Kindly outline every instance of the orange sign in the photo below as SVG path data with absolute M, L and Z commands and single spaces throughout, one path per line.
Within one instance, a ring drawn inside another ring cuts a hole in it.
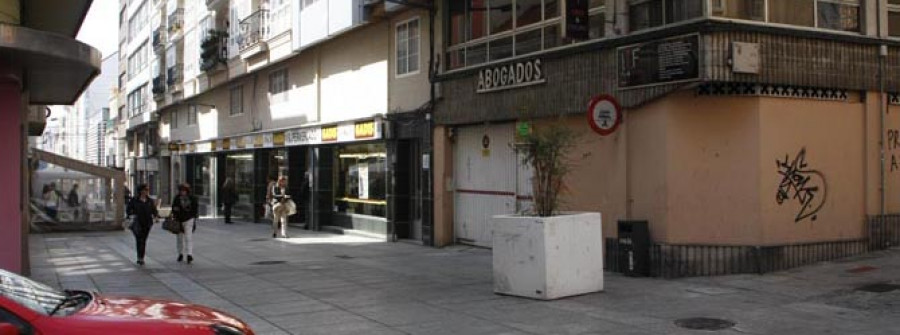
M 369 121 L 365 122 L 355 123 L 355 129 L 354 133 L 356 139 L 365 138 L 371 138 L 375 136 L 375 121 Z
M 321 128 L 321 139 L 323 142 L 332 141 L 336 141 L 338 138 L 338 127 L 336 126 L 328 126 L 330 127 L 325 127 Z

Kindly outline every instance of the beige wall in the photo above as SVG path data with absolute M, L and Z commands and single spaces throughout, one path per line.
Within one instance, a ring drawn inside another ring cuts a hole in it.
M 429 101 L 431 87 L 428 76 L 429 43 L 430 39 L 428 27 L 429 23 L 429 14 L 425 11 L 410 11 L 393 18 L 390 23 L 391 32 L 389 36 L 391 61 L 389 65 L 389 112 L 401 112 L 415 110 Z M 419 52 L 418 73 L 399 76 L 396 73 L 396 34 L 397 24 L 416 18 L 419 20 Z
M 666 194 L 667 190 L 665 170 L 668 162 L 664 159 L 667 148 L 666 135 L 667 111 L 669 104 L 664 100 L 658 100 L 639 109 L 624 111 L 622 128 L 626 133 L 627 150 L 626 173 L 619 177 L 626 180 L 626 190 L 621 196 L 626 199 L 626 215 L 629 219 L 648 220 L 653 238 L 658 240 L 666 233 Z
M 20 0 L 0 0 L 0 22 L 5 23 L 16 25 L 20 23 Z
M 451 186 L 453 183 L 453 159 L 452 145 L 448 138 L 448 128 L 445 126 L 435 126 L 433 134 L 434 149 L 433 166 L 433 188 L 434 200 L 433 204 L 434 216 L 434 243 L 436 247 L 440 247 L 452 244 L 454 240 L 453 223 L 453 190 Z
M 726 97 L 697 97 L 691 92 L 682 92 L 671 96 L 661 103 L 667 111 L 665 166 L 666 174 L 666 216 L 664 238 L 668 243 L 708 243 L 715 240 L 717 244 L 755 244 L 759 242 L 760 232 L 759 193 L 760 170 L 756 163 L 760 149 L 759 138 L 758 99 Z M 629 177 L 637 180 L 642 179 L 640 173 Z M 651 227 L 658 227 L 651 220 Z M 764 166 L 769 168 L 775 163 Z
M 388 57 L 390 53 L 388 40 L 390 35 L 389 22 L 380 22 L 340 36 L 321 45 L 319 97 L 322 122 L 332 122 L 370 117 L 378 113 L 386 114 L 388 105 Z
M 772 98 L 760 98 L 761 150 L 760 154 L 761 190 L 760 195 L 764 241 L 769 244 L 852 239 L 862 237 L 865 211 L 864 195 L 866 186 L 864 180 L 864 109 L 857 96 L 851 96 L 850 102 L 841 102 Z M 819 186 L 808 208 L 815 209 L 824 200 L 821 210 L 805 219 L 795 220 L 802 207 L 799 200 L 793 198 L 794 192 L 788 194 L 793 197 L 778 205 L 775 195 L 783 178 L 775 161 L 793 161 L 805 147 L 805 166 L 801 170 L 818 171 L 800 174 L 811 178 L 806 186 Z

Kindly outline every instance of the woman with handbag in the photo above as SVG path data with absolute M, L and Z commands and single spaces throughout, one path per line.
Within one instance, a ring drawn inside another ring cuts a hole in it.
M 277 184 L 272 189 L 271 200 L 272 198 L 273 226 L 273 238 L 280 236 L 283 238 L 289 238 L 286 233 L 287 219 L 289 215 L 292 215 L 291 210 L 293 202 L 287 192 L 287 180 L 285 176 L 281 176 L 278 180 Z
M 150 197 L 149 185 L 143 184 L 138 187 L 139 195 L 131 199 L 127 207 L 127 212 L 128 216 L 135 216 L 129 227 L 132 231 L 135 237 L 136 242 L 137 260 L 137 264 L 143 266 L 147 239 L 151 230 L 154 218 L 158 218 L 158 212 L 154 200 Z
M 193 259 L 192 255 L 193 247 L 193 234 L 196 229 L 196 223 L 199 211 L 197 198 L 190 193 L 190 186 L 186 184 L 179 185 L 179 194 L 174 198 L 171 206 L 173 219 L 182 225 L 181 232 L 176 235 L 177 241 L 177 247 L 179 254 L 177 258 L 177 262 L 182 262 L 186 254 L 188 264 L 192 263 Z

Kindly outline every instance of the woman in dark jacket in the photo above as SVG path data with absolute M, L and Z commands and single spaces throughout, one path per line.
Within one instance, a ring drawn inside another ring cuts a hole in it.
M 188 263 L 189 265 L 193 260 L 192 254 L 193 244 L 193 233 L 196 228 L 196 222 L 199 213 L 198 206 L 198 201 L 196 197 L 190 194 L 190 186 L 186 184 L 182 184 L 179 188 L 179 194 L 174 199 L 171 207 L 173 217 L 177 222 L 181 223 L 183 228 L 181 233 L 177 234 L 177 246 L 179 254 L 176 261 L 181 262 L 186 254 Z
M 127 214 L 134 217 L 130 227 L 136 239 L 137 265 L 144 265 L 144 259 L 147 239 L 151 230 L 154 218 L 158 218 L 158 213 L 154 201 L 149 195 L 149 188 L 147 184 L 141 184 L 138 188 L 139 195 L 131 199 L 127 208 Z

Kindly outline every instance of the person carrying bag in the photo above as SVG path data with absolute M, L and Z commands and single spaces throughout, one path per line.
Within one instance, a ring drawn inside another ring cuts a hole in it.
M 296 214 L 296 206 L 288 193 L 287 195 L 287 181 L 285 176 L 281 176 L 276 186 L 272 188 L 272 210 L 274 218 L 273 221 L 273 238 L 279 237 L 288 238 L 286 233 L 287 221 L 288 216 Z
M 190 193 L 190 186 L 187 184 L 182 184 L 179 188 L 179 194 L 173 199 L 172 206 L 172 217 L 176 223 L 181 225 L 181 232 L 177 234 L 177 247 L 179 254 L 177 258 L 177 262 L 182 262 L 186 254 L 188 264 L 192 263 L 193 259 L 192 253 L 193 249 L 193 234 L 196 229 L 196 225 L 199 214 L 199 206 L 197 198 Z
M 136 242 L 137 264 L 143 266 L 146 248 L 146 244 L 153 222 L 154 218 L 158 218 L 158 212 L 154 201 L 149 195 L 149 185 L 143 184 L 138 187 L 139 195 L 131 199 L 127 207 L 127 216 L 135 216 L 129 228 L 134 234 Z

